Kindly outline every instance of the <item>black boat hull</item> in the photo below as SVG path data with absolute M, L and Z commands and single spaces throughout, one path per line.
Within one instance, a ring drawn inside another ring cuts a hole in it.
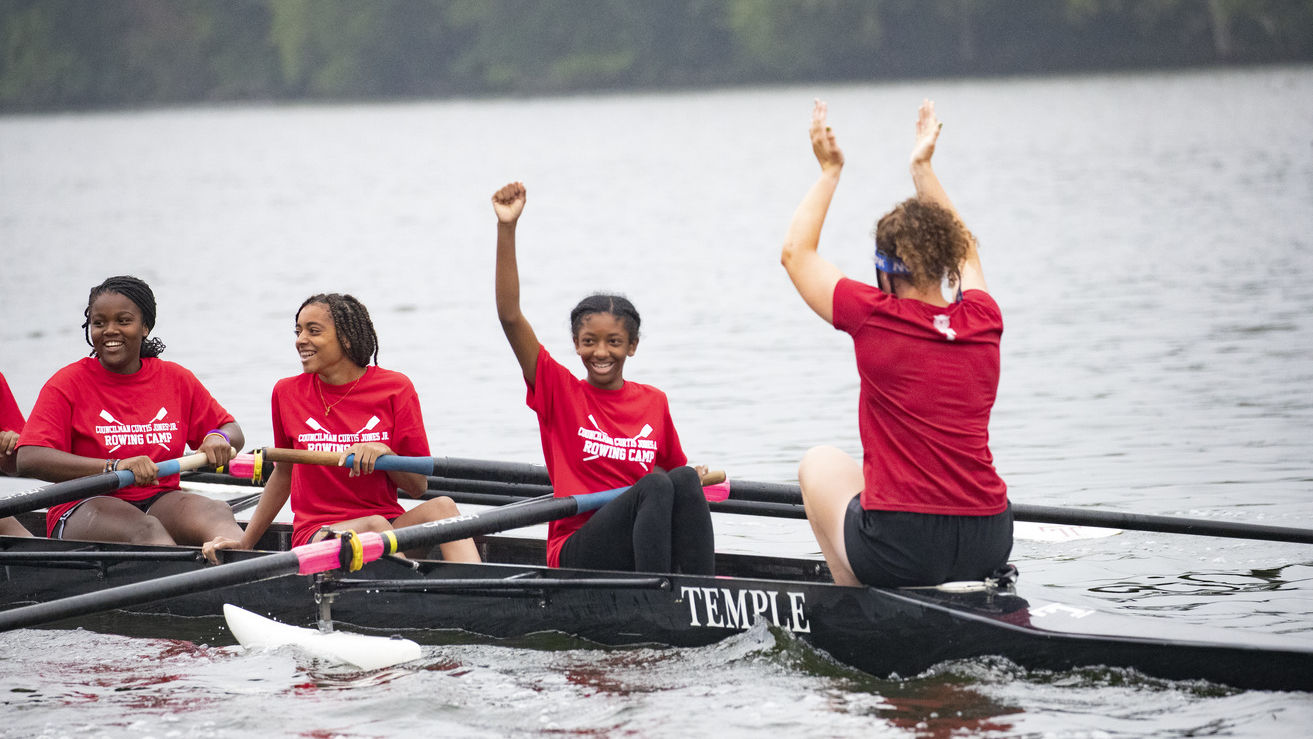
M 541 542 L 492 536 L 479 542 L 486 559 L 507 563 L 471 565 L 427 561 L 370 563 L 360 572 L 325 579 L 291 576 L 193 594 L 130 608 L 131 629 L 96 617 L 58 623 L 130 632 L 136 636 L 176 637 L 231 644 L 219 615 L 225 602 L 296 625 L 314 625 L 324 599 L 336 625 L 366 632 L 403 634 L 424 641 L 424 634 L 459 631 L 502 639 L 552 631 L 604 645 L 704 646 L 760 624 L 789 632 L 846 664 L 880 677 L 911 677 L 943 661 L 998 655 L 1029 669 L 1065 670 L 1088 666 L 1126 667 L 1165 679 L 1201 679 L 1242 688 L 1313 691 L 1313 646 L 1258 634 L 1232 635 L 1178 625 L 1167 619 L 1140 618 L 1026 599 L 1009 589 L 950 592 L 933 589 L 895 590 L 835 586 L 817 561 L 729 555 L 718 558 L 719 577 L 601 572 L 543 568 L 525 563 L 541 560 Z M 148 548 L 0 537 L 0 606 L 9 608 L 205 567 L 194 549 L 179 547 Z M 139 559 L 143 551 L 172 559 Z M 235 558 L 261 556 L 240 551 Z

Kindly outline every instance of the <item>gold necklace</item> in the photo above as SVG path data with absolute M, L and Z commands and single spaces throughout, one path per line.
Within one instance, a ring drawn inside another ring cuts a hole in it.
M 332 409 L 346 399 L 354 389 L 355 387 L 364 376 L 365 373 L 356 378 L 346 392 L 339 398 L 331 404 L 328 403 L 323 392 L 322 383 L 317 372 L 315 375 L 315 382 L 321 401 L 325 408 L 325 417 L 331 415 Z

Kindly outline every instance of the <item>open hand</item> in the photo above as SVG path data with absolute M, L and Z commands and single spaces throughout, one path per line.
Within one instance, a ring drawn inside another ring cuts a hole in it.
M 915 126 L 915 143 L 911 156 L 911 164 L 925 163 L 929 162 L 933 155 L 942 124 L 936 117 L 933 100 L 924 99 L 918 111 L 918 116 Z
M 527 190 L 521 182 L 513 182 L 502 187 L 492 197 L 492 202 L 499 222 L 510 224 L 517 222 L 527 200 Z
M 813 151 L 822 169 L 842 168 L 844 161 L 844 156 L 839 148 L 831 127 L 827 124 L 827 103 L 815 98 L 811 119 L 810 134 Z

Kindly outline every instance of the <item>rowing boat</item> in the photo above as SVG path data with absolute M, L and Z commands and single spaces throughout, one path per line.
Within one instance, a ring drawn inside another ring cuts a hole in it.
M 422 642 L 455 630 L 499 639 L 554 631 L 602 645 L 660 644 L 678 647 L 707 645 L 747 629 L 769 628 L 790 634 L 844 663 L 879 677 L 911 677 L 943 661 L 999 655 L 1029 669 L 1064 670 L 1087 666 L 1132 668 L 1151 676 L 1170 679 L 1201 679 L 1242 688 L 1313 691 L 1313 646 L 1273 635 L 1235 633 L 1051 601 L 1010 581 L 951 584 L 937 588 L 887 589 L 834 586 L 823 561 L 813 557 L 719 552 L 716 577 L 555 569 L 540 566 L 544 556 L 542 537 L 513 532 L 478 538 L 483 565 L 385 558 L 365 565 L 359 572 L 283 577 L 188 594 L 123 610 L 132 615 L 133 634 L 232 643 L 220 615 L 226 602 L 298 626 L 330 621 L 339 627 L 368 634 L 400 634 Z M 0 537 L 0 606 L 8 608 L 209 567 L 194 548 L 136 546 Z M 286 525 L 274 526 L 261 545 L 275 548 L 289 536 Z M 61 624 L 99 628 L 105 619 L 72 619 Z M 230 552 L 234 562 L 266 556 L 263 552 Z M 243 492 L 229 486 L 224 495 Z M 188 483 L 202 490 L 208 483 Z

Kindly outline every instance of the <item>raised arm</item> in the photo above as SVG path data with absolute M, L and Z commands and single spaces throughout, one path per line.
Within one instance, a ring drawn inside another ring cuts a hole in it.
M 925 99 L 920 106 L 915 127 L 915 143 L 910 159 L 910 170 L 918 198 L 936 204 L 952 213 L 965 228 L 963 220 L 953 205 L 932 167 L 931 162 L 942 126 L 935 114 L 933 101 Z M 962 290 L 974 289 L 987 290 L 974 237 L 970 238 L 968 251 L 961 267 L 962 282 L 960 286 Z
M 503 330 L 522 369 L 526 381 L 532 385 L 535 377 L 536 363 L 540 345 L 535 333 L 520 308 L 518 268 L 516 257 L 516 226 L 527 199 L 527 193 L 523 183 L 515 182 L 503 187 L 492 196 L 492 203 L 498 219 L 495 288 L 496 306 Z
M 823 101 L 815 100 L 810 127 L 810 135 L 813 151 L 821 167 L 821 174 L 804 197 L 794 213 L 781 254 L 781 261 L 802 298 L 815 312 L 828 322 L 833 323 L 833 292 L 843 274 L 836 266 L 818 254 L 819 236 L 831 201 L 839 181 L 844 159 L 831 128 L 826 124 L 827 106 Z

